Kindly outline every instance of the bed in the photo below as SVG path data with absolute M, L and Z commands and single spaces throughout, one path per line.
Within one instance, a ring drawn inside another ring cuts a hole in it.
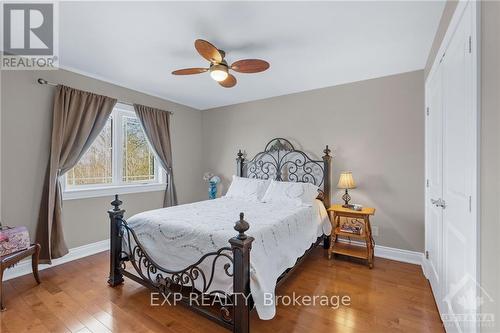
M 325 208 L 329 206 L 331 163 L 330 149 L 326 146 L 322 160 L 315 160 L 303 151 L 297 150 L 287 139 L 277 138 L 270 141 L 262 152 L 247 160 L 241 150 L 237 154 L 237 176 L 255 179 L 314 184 L 319 190 L 317 198 L 309 205 L 298 206 L 280 202 L 263 202 L 230 196 L 139 213 L 125 221 L 121 202 L 117 195 L 112 203 L 114 208 L 109 211 L 111 231 L 110 272 L 108 283 L 113 287 L 123 282 L 126 276 L 153 290 L 176 299 L 190 308 L 234 332 L 249 332 L 249 312 L 255 308 L 260 319 L 272 319 L 275 314 L 275 305 L 263 300 L 272 298 L 276 288 L 308 254 L 310 250 L 322 242 L 328 247 L 327 236 L 332 231 Z

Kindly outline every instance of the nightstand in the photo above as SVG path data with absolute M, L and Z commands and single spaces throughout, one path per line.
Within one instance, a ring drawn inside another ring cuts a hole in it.
M 367 260 L 369 267 L 373 269 L 374 259 L 374 249 L 375 243 L 372 236 L 371 227 L 369 217 L 375 215 L 375 208 L 365 207 L 360 211 L 358 211 L 343 207 L 342 205 L 333 205 L 328 210 L 332 227 L 332 233 L 330 237 L 330 247 L 328 251 L 328 258 L 331 259 L 332 253 L 335 253 Z M 355 219 L 360 222 L 361 222 L 362 226 L 360 234 L 346 232 L 341 230 L 341 218 Z M 351 243 L 351 239 L 362 241 L 366 246 L 362 246 Z M 344 239 L 347 238 L 349 242 L 343 241 L 339 237 Z

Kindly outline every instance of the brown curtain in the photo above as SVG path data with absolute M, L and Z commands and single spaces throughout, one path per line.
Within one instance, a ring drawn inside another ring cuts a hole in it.
M 52 259 L 61 257 L 68 253 L 68 249 L 65 243 L 62 228 L 62 192 L 59 178 L 76 165 L 79 160 L 102 130 L 108 119 L 116 103 L 115 99 L 90 93 L 59 85 L 54 98 L 52 132 L 50 158 L 46 174 L 36 233 L 36 241 L 41 244 L 40 260 L 44 263 L 50 263 Z
M 167 207 L 177 205 L 177 200 L 175 187 L 173 178 L 172 165 L 172 153 L 170 135 L 170 113 L 165 111 L 141 105 L 133 104 L 137 115 L 141 122 L 148 140 L 156 154 L 161 165 L 167 174 L 167 186 L 164 198 L 164 207 Z

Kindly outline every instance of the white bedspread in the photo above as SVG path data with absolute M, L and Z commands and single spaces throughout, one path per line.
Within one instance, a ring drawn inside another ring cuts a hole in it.
M 135 232 L 146 251 L 159 265 L 172 270 L 182 269 L 195 262 L 204 254 L 229 245 L 228 240 L 237 234 L 233 227 L 241 212 L 245 212 L 245 219 L 251 225 L 246 234 L 255 238 L 250 255 L 251 267 L 251 292 L 260 319 L 272 319 L 275 314 L 275 306 L 264 306 L 264 293 L 274 294 L 277 278 L 288 268 L 292 267 L 296 261 L 323 233 L 329 235 L 332 230 L 324 205 L 317 199 L 312 207 L 296 207 L 291 205 L 255 202 L 228 198 L 221 198 L 138 213 L 127 220 L 128 224 Z M 232 290 L 232 279 L 224 273 L 222 262 L 217 268 L 216 274 L 210 290 L 221 290 L 230 294 Z M 200 266 L 210 271 L 208 264 Z

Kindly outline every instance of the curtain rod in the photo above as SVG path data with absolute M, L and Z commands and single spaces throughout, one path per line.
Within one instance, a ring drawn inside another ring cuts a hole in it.
M 50 82 L 42 78 L 38 78 L 37 81 L 39 84 L 43 85 L 47 85 L 56 87 L 57 85 L 57 84 Z M 128 102 L 120 101 L 118 101 L 118 103 L 127 105 L 132 106 L 133 106 L 133 104 Z M 165 111 L 172 115 L 175 114 L 171 111 Z

